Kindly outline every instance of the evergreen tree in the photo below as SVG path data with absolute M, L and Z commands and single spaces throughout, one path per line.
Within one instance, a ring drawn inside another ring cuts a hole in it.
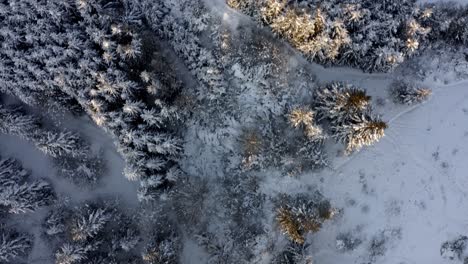
M 179 263 L 178 258 L 180 247 L 180 241 L 177 237 L 173 236 L 168 236 L 170 237 L 166 237 L 160 238 L 156 237 L 151 240 L 144 250 L 142 254 L 142 258 L 145 263 L 150 264 L 168 264 Z
M 203 2 L 199 0 L 194 1 L 181 0 L 177 1 L 161 1 L 157 2 L 151 1 L 145 1 L 143 8 L 143 12 L 151 28 L 162 37 L 169 40 L 172 47 L 179 57 L 183 60 L 190 71 L 196 78 L 202 86 L 198 94 L 198 99 L 203 100 L 207 99 L 214 100 L 218 98 L 226 92 L 226 81 L 218 64 L 216 56 L 210 50 L 203 47 L 200 39 L 203 29 L 207 27 L 205 20 L 207 12 Z
M 56 235 L 65 233 L 66 229 L 66 225 L 65 221 L 69 216 L 68 210 L 65 209 L 67 208 L 57 207 L 59 208 L 55 208 L 51 211 L 49 213 L 45 219 L 44 225 L 45 233 L 49 236 L 54 236 Z
M 391 95 L 393 98 L 394 102 L 401 104 L 405 104 L 409 105 L 426 101 L 431 94 L 431 90 L 424 88 L 419 87 L 415 84 L 403 81 L 396 81 L 391 85 L 390 90 Z
M 14 184 L 9 186 L 4 187 L 0 192 L 0 207 L 5 208 L 8 212 L 17 214 L 20 213 L 31 212 L 42 206 L 48 205 L 55 200 L 54 194 L 51 185 L 46 182 L 42 181 L 36 181 L 31 183 L 18 184 Z
M 72 239 L 75 241 L 82 241 L 95 236 L 104 228 L 105 224 L 109 221 L 111 216 L 109 212 L 102 208 L 93 209 L 86 206 L 83 213 L 79 215 L 72 225 L 71 231 Z
M 0 186 L 4 187 L 9 186 L 23 182 L 28 176 L 29 172 L 22 167 L 20 163 L 16 160 L 12 158 L 8 158 L 2 159 L 0 156 Z
M 4 262 L 8 262 L 28 254 L 31 248 L 33 243 L 32 239 L 29 235 L 21 233 L 16 232 L 11 230 L 7 230 L 1 229 L 0 232 L 0 261 Z
M 93 246 L 93 245 L 90 244 L 86 246 L 84 246 L 80 244 L 69 244 L 67 243 L 62 246 L 55 254 L 56 264 L 72 264 L 81 263 L 88 258 L 87 254 L 92 250 Z
M 55 200 L 55 195 L 52 186 L 48 183 L 42 180 L 38 180 L 31 182 L 26 182 L 29 175 L 27 171 L 23 169 L 19 162 L 13 159 L 5 159 L 0 161 L 0 209 L 8 212 L 17 214 L 20 213 L 31 212 L 42 206 L 48 205 Z
M 330 219 L 337 213 L 336 209 L 332 208 L 330 204 L 320 193 L 317 192 L 313 195 L 299 194 L 293 197 L 286 195 L 280 198 L 279 207 L 277 210 L 277 218 L 278 224 L 283 233 L 287 235 L 294 243 L 300 244 L 304 244 L 305 240 L 304 235 L 309 232 L 317 232 L 325 221 Z
M 338 140 L 346 145 L 346 151 L 348 154 L 352 152 L 360 149 L 365 146 L 369 146 L 379 141 L 385 134 L 385 130 L 388 126 L 385 122 L 381 120 L 377 117 L 373 117 L 370 113 L 363 113 L 354 116 L 350 118 L 349 122 L 341 125 L 332 127 L 333 132 L 333 136 Z
M 319 113 L 321 117 L 330 120 L 334 125 L 338 125 L 348 120 L 352 116 L 362 112 L 369 107 L 371 97 L 367 95 L 365 91 L 351 85 L 344 83 L 334 82 L 316 89 L 314 98 L 315 108 Z
M 273 263 L 278 264 L 309 264 L 313 263 L 313 258 L 308 253 L 308 249 L 309 251 L 310 244 L 305 244 L 301 245 L 293 243 L 291 243 L 286 249 L 277 256 L 276 257 Z
M 38 136 L 36 140 L 36 144 L 39 149 L 45 153 L 53 157 L 65 156 L 78 157 L 82 156 L 87 153 L 88 149 L 86 147 L 83 143 L 82 140 L 78 135 L 68 131 L 53 132 L 47 131 Z
M 15 135 L 27 140 L 32 140 L 37 130 L 40 130 L 39 121 L 38 119 L 30 115 L 23 114 L 19 109 L 9 109 L 0 104 L 0 132 L 7 134 Z
M 9 109 L 0 105 L 0 132 L 13 135 L 18 136 L 36 145 L 38 149 L 53 157 L 66 156 L 70 156 L 74 157 L 83 156 L 88 150 L 86 146 L 78 135 L 67 131 L 62 131 L 56 132 L 48 130 L 40 126 L 39 119 L 31 115 L 21 112 L 19 108 L 13 109 Z
M 77 87 L 89 85 L 92 81 L 84 69 L 87 67 L 96 68 L 92 58 L 97 55 L 90 47 L 90 41 L 85 37 L 84 30 L 77 22 L 78 18 L 76 11 L 69 2 L 57 1 L 48 1 L 20 0 L 13 3 L 4 2 L 0 3 L 1 10 L 0 17 L 0 36 L 2 40 L 0 76 L 1 91 L 7 93 L 15 95 L 27 104 L 38 106 L 46 105 L 50 108 L 56 108 L 80 111 L 77 101 L 72 97 L 74 91 Z M 76 67 L 79 61 L 82 67 Z

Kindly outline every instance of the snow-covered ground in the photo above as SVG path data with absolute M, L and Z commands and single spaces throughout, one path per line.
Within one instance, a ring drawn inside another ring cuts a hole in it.
M 333 168 L 320 173 L 303 175 L 300 179 L 302 184 L 317 186 L 337 207 L 344 208 L 342 215 L 334 222 L 330 223 L 315 236 L 315 258 L 318 263 L 330 264 L 339 263 L 363 263 L 370 260 L 371 241 L 383 232 L 387 240 L 381 248 L 385 253 L 375 263 L 452 263 L 440 257 L 440 248 L 442 243 L 455 238 L 459 235 L 465 235 L 468 224 L 468 218 L 464 209 L 468 207 L 467 193 L 468 181 L 468 143 L 468 80 L 444 85 L 433 86 L 433 95 L 430 101 L 414 107 L 395 106 L 391 101 L 383 107 L 376 106 L 377 110 L 382 113 L 385 120 L 389 120 L 390 127 L 385 138 L 374 146 L 348 157 L 335 159 Z M 386 89 L 386 80 L 378 77 L 354 75 L 354 80 L 369 90 L 371 94 L 384 97 Z M 363 243 L 353 251 L 337 254 L 336 236 L 349 232 Z M 352 75 L 340 77 L 353 80 Z

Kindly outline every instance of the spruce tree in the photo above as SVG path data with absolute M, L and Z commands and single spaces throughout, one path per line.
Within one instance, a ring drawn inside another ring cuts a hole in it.
M 35 211 L 39 207 L 48 205 L 55 200 L 55 195 L 52 187 L 48 182 L 41 180 L 36 180 L 31 182 L 27 181 L 29 174 L 26 170 L 23 169 L 19 162 L 13 159 L 5 159 L 0 161 L 0 209 L 10 213 L 14 213 L 17 214 Z
M 345 144 L 346 148 L 346 153 L 351 153 L 360 149 L 365 146 L 369 146 L 374 144 L 380 140 L 385 134 L 385 129 L 387 129 L 388 125 L 378 117 L 375 117 L 368 113 L 362 113 L 351 117 L 347 123 L 337 126 L 332 127 L 334 137 L 341 142 Z
M 9 212 L 17 214 L 22 213 L 31 212 L 35 210 L 39 207 L 49 205 L 55 198 L 53 190 L 50 184 L 44 181 L 36 181 L 31 183 L 15 184 L 4 187 L 0 192 L 0 208 L 2 207 Z
M 29 175 L 29 172 L 23 168 L 21 164 L 16 160 L 12 158 L 6 158 L 2 159 L 0 156 L 0 186 L 4 187 L 9 186 L 23 182 Z
M 420 87 L 413 83 L 402 81 L 395 81 L 390 87 L 390 93 L 393 98 L 394 102 L 401 104 L 405 104 L 409 105 L 423 102 L 427 100 L 432 93 L 430 89 L 426 88 Z
M 58 264 L 72 264 L 81 263 L 88 258 L 87 254 L 92 250 L 93 246 L 93 245 L 90 244 L 86 246 L 84 246 L 80 244 L 71 244 L 67 243 L 62 246 L 59 249 L 55 254 L 55 263 Z
M 5 262 L 9 262 L 16 259 L 21 257 L 27 255 L 32 247 L 33 241 L 29 235 L 11 230 L 0 229 L 0 261 Z
M 94 209 L 87 206 L 84 209 L 83 213 L 79 215 L 73 223 L 71 230 L 72 239 L 75 241 L 82 241 L 95 236 L 104 228 L 105 224 L 109 221 L 111 216 L 109 212 L 102 208 L 98 208 Z
M 347 121 L 350 117 L 359 113 L 365 110 L 369 107 L 371 97 L 366 94 L 365 90 L 356 87 L 345 83 L 333 82 L 315 90 L 314 102 L 315 108 L 319 113 L 321 118 L 325 118 L 331 121 L 332 124 L 337 125 Z
M 279 205 L 276 214 L 278 224 L 282 232 L 288 236 L 295 244 L 304 244 L 305 240 L 305 235 L 309 232 L 317 232 L 325 221 L 331 219 L 337 213 L 336 209 L 332 208 L 330 204 L 320 193 L 317 192 L 312 195 L 306 194 L 299 194 L 295 196 L 284 195 L 280 198 Z

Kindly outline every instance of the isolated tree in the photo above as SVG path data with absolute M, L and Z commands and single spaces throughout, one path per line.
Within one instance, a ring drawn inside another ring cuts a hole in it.
M 16 232 L 12 230 L 8 230 L 0 229 L 0 261 L 5 262 L 9 262 L 23 256 L 27 255 L 32 247 L 33 241 L 29 235 L 21 233 Z
M 405 104 L 409 105 L 413 104 L 420 103 L 427 100 L 432 93 L 430 89 L 426 88 L 419 87 L 413 83 L 402 81 L 395 81 L 390 87 L 390 93 L 393 98 L 394 102 L 401 104 Z

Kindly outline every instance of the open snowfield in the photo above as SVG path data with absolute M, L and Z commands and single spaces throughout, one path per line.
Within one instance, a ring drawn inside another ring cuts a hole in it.
M 433 93 L 432 99 L 421 105 L 413 107 L 396 107 L 390 102 L 378 109 L 390 124 L 386 138 L 379 143 L 348 158 L 342 158 L 335 162 L 332 169 L 321 173 L 302 176 L 301 180 L 306 184 L 315 185 L 339 207 L 344 208 L 342 216 L 322 230 L 315 239 L 317 252 L 316 257 L 318 263 L 364 263 L 370 259 L 369 252 L 371 240 L 378 237 L 384 231 L 388 241 L 382 247 L 383 256 L 375 263 L 455 263 L 444 259 L 440 255 L 441 244 L 460 235 L 465 235 L 468 221 L 464 208 L 468 206 L 467 194 L 468 150 L 468 80 L 444 85 L 432 85 Z M 363 242 L 355 251 L 337 254 L 336 236 L 348 232 Z M 365 87 L 377 93 L 385 91 L 385 80 L 378 81 L 365 78 L 361 80 Z

